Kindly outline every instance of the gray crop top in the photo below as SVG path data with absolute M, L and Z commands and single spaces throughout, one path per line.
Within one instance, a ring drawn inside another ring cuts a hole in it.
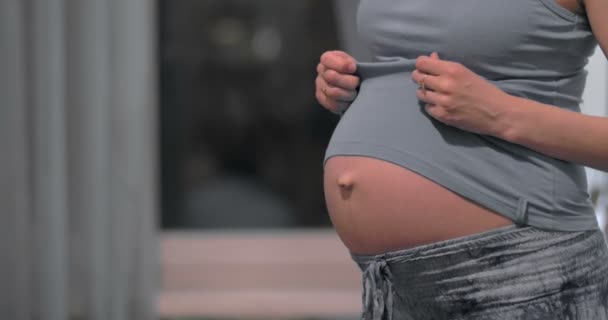
M 359 34 L 374 56 L 374 62 L 358 63 L 358 73 L 362 80 L 358 96 L 342 116 L 326 149 L 325 161 L 334 155 L 355 155 L 373 157 L 405 167 L 457 193 L 518 223 L 549 229 L 567 231 L 597 229 L 597 222 L 587 189 L 584 167 L 542 155 L 527 148 L 492 137 L 470 133 L 440 123 L 426 115 L 416 96 L 417 86 L 409 79 L 417 57 L 437 51 L 442 59 L 461 63 L 508 93 L 578 112 L 586 77 L 585 65 L 597 44 L 586 18 L 571 12 L 551 0 L 468 0 L 458 1 L 436 0 L 361 0 L 357 20 Z

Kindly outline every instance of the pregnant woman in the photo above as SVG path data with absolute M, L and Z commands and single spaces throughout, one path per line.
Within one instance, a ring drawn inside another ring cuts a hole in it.
M 608 251 L 586 189 L 585 165 L 608 171 L 608 119 L 580 114 L 579 105 L 586 78 L 584 68 L 597 44 L 608 53 L 608 0 L 489 0 L 483 1 L 361 0 L 356 23 L 361 37 L 374 55 L 373 62 L 357 62 L 345 52 L 326 52 L 318 65 L 317 98 L 326 109 L 342 115 L 326 150 L 324 183 L 327 206 L 336 231 L 363 272 L 363 320 L 392 319 L 422 320 L 427 319 L 529 319 L 608 320 Z

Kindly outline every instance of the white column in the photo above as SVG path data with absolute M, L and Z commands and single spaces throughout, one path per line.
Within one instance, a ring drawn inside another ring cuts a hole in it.
M 29 160 L 30 168 L 32 218 L 28 234 L 33 241 L 33 288 L 32 301 L 37 307 L 32 310 L 36 319 L 62 320 L 67 318 L 66 301 L 67 268 L 66 231 L 67 222 L 66 147 L 65 76 L 64 72 L 65 40 L 63 23 L 65 16 L 63 0 L 32 0 L 26 8 L 31 9 L 27 13 L 30 18 L 25 23 L 29 31 L 26 35 L 27 81 L 26 89 L 28 100 L 30 143 L 31 156 Z
M 153 304 L 148 293 L 157 290 L 158 264 L 155 228 L 157 215 L 148 214 L 156 211 L 156 176 L 157 166 L 156 107 L 155 67 L 156 37 L 154 1 L 146 0 L 110 0 L 111 8 L 111 32 L 113 36 L 111 89 L 113 93 L 113 102 L 111 111 L 112 135 L 111 179 L 112 217 L 110 227 L 115 231 L 111 244 L 111 260 L 118 262 L 112 265 L 111 272 L 116 275 L 113 282 L 113 319 L 148 319 L 152 317 Z
M 70 164 L 69 168 L 70 204 L 70 253 L 71 269 L 70 296 L 73 313 L 77 316 L 85 315 L 94 320 L 109 319 L 110 298 L 112 293 L 110 267 L 113 263 L 110 258 L 110 243 L 112 235 L 110 224 L 110 188 L 109 181 L 112 174 L 109 161 L 111 149 L 110 138 L 112 128 L 110 122 L 111 96 L 111 71 L 110 50 L 111 46 L 109 6 L 107 1 L 88 1 L 68 0 L 67 29 L 68 46 L 67 63 L 68 140 Z
M 0 213 L 0 318 L 5 319 L 154 319 L 158 272 L 156 224 L 156 163 L 155 24 L 154 2 L 147 0 L 2 0 L 0 6 L 0 99 Z
M 0 282 L 2 286 L 0 293 L 0 315 L 8 319 L 23 320 L 33 319 L 29 307 L 33 298 L 30 279 L 32 262 L 30 233 L 28 228 L 32 222 L 30 202 L 31 192 L 29 165 L 29 147 L 30 135 L 26 109 L 25 48 L 24 12 L 20 0 L 0 1 L 0 71 L 0 141 L 0 216 L 2 220 L 0 224 Z

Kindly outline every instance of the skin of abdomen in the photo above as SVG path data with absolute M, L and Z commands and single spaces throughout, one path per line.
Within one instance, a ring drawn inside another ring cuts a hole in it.
M 509 225 L 514 223 L 507 218 L 480 206 L 458 195 L 436 183 L 403 167 L 376 158 L 357 156 L 334 156 L 327 160 L 324 173 L 324 189 L 327 208 L 334 227 L 342 241 L 353 254 L 378 254 L 473 234 Z

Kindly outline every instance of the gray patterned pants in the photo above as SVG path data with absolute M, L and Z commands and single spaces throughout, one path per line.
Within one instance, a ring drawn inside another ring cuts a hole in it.
M 534 227 L 513 225 L 477 234 L 424 245 L 404 250 L 372 256 L 352 254 L 353 258 L 363 271 L 363 320 L 533 320 L 608 320 L 608 248 L 601 231 L 563 232 L 542 230 Z

